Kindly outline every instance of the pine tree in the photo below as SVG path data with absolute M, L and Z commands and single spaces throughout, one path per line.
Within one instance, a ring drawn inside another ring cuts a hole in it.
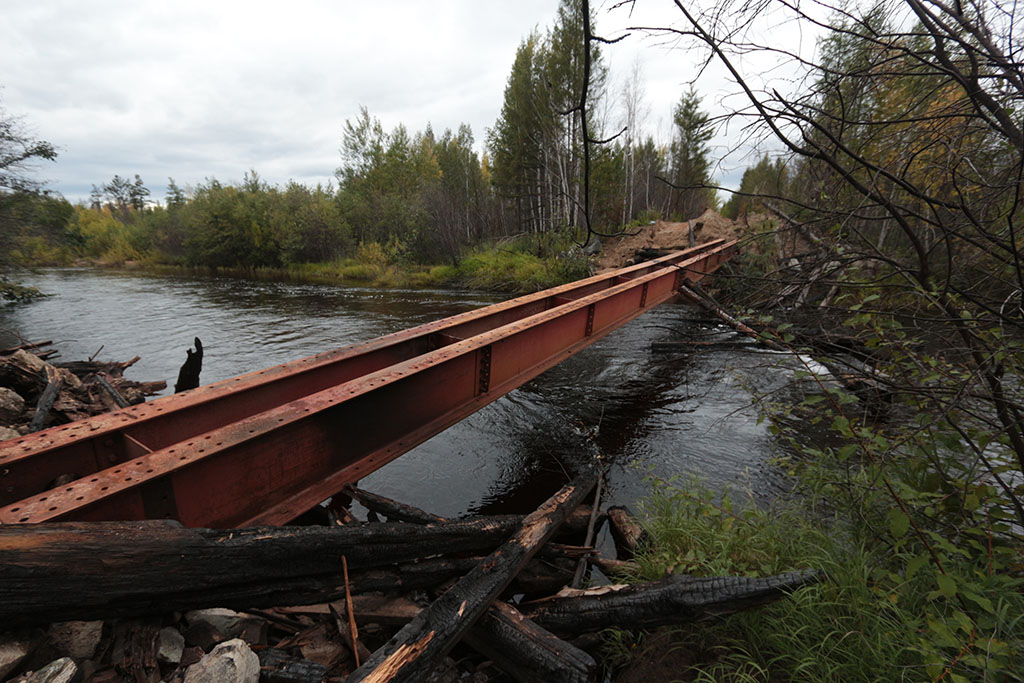
M 675 187 L 670 213 L 682 219 L 690 219 L 698 216 L 713 203 L 713 192 L 705 187 L 710 181 L 708 153 L 708 143 L 714 133 L 708 115 L 700 109 L 701 100 L 693 88 L 683 94 L 674 112 L 675 137 L 671 148 L 672 182 Z

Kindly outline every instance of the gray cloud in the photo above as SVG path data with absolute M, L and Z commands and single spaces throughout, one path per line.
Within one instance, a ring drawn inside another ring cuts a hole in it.
M 403 123 L 413 132 L 431 123 L 436 132 L 470 123 L 479 148 L 501 109 L 503 89 L 519 43 L 535 26 L 543 30 L 553 22 L 558 0 L 523 0 L 485 3 L 466 0 L 364 2 L 201 2 L 194 0 L 166 3 L 5 0 L 0 35 L 0 97 L 9 112 L 23 115 L 35 133 L 63 149 L 58 162 L 40 169 L 39 175 L 72 200 L 83 198 L 93 183 L 101 184 L 115 174 L 140 174 L 158 197 L 170 175 L 182 186 L 213 177 L 226 181 L 237 180 L 252 167 L 270 182 L 329 182 L 340 161 L 338 151 L 343 123 L 364 105 L 388 127 Z M 614 73 L 624 76 L 637 53 L 646 59 L 648 102 L 652 109 L 651 125 L 669 119 L 671 107 L 693 71 L 693 58 L 637 39 L 605 50 Z M 652 3 L 640 6 L 648 15 L 629 17 L 623 12 L 598 14 L 598 29 L 614 33 L 620 25 L 653 21 L 668 25 L 677 16 L 669 4 L 651 11 Z

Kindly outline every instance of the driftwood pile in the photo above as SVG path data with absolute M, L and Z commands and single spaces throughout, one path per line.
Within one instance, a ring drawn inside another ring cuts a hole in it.
M 599 476 L 585 471 L 531 514 L 448 520 L 354 488 L 345 492 L 370 511 L 368 517 L 386 516 L 388 522 L 352 520 L 343 494 L 319 510 L 327 524 L 227 530 L 187 529 L 168 521 L 0 525 L 0 624 L 10 631 L 0 638 L 0 679 L 12 673 L 51 668 L 46 677 L 74 670 L 93 681 L 424 681 L 593 681 L 598 666 L 588 650 L 596 643 L 595 633 L 608 627 L 639 628 L 689 623 L 771 601 L 818 577 L 814 572 L 797 572 L 763 579 L 674 576 L 634 586 L 613 585 L 587 590 L 569 589 L 581 559 L 612 576 L 632 566 L 628 560 L 599 557 L 589 541 L 597 521 L 609 520 L 624 557 L 642 542 L 642 529 L 620 508 L 602 516 L 584 502 Z M 28 677 L 25 681 L 60 680 Z
M 44 341 L 0 350 L 0 441 L 24 435 L 50 426 L 62 424 L 141 402 L 167 387 L 165 382 L 136 382 L 123 378 L 124 371 L 138 361 L 138 356 L 126 362 L 81 361 L 61 362 L 53 360 L 57 350 L 43 350 L 53 342 Z

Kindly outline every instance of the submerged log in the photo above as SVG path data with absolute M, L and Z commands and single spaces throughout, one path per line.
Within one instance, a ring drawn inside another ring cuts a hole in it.
M 419 509 L 355 487 L 347 487 L 343 493 L 353 498 L 369 510 L 385 515 L 391 521 L 400 521 L 421 524 L 445 523 L 446 519 Z
M 642 628 L 686 624 L 751 608 L 776 600 L 798 588 L 819 581 L 822 573 L 807 569 L 764 578 L 752 578 L 735 576 L 700 578 L 688 576 L 671 576 L 661 580 L 632 586 L 607 586 L 586 591 L 568 591 L 563 595 L 524 606 L 523 614 L 541 626 L 559 635 L 570 635 L 596 631 L 611 627 Z
M 512 537 L 400 631 L 349 677 L 350 683 L 361 681 L 420 681 L 432 667 L 434 660 L 450 650 L 537 551 L 554 533 L 557 528 L 595 486 L 598 474 L 589 470 L 564 487 L 524 520 L 522 526 Z
M 594 679 L 597 667 L 595 660 L 585 652 L 562 640 L 525 617 L 506 603 L 496 601 L 464 636 L 467 643 L 499 665 L 503 670 L 517 680 L 526 683 L 541 681 L 548 683 L 586 683 Z
M 357 571 L 454 552 L 490 551 L 504 541 L 520 525 L 518 516 L 424 526 L 400 523 L 349 525 L 342 527 L 264 527 L 223 531 L 187 528 L 168 521 L 110 522 L 0 525 L 0 624 L 9 625 L 139 615 L 205 607 L 255 607 L 279 605 L 283 597 L 299 598 L 303 591 L 316 602 L 342 585 L 340 556 L 344 553 L 353 572 L 352 583 L 357 590 L 363 581 Z

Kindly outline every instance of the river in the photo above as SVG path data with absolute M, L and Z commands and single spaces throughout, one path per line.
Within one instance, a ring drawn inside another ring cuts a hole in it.
M 699 475 L 714 490 L 748 488 L 761 500 L 770 500 L 785 488 L 785 477 L 771 464 L 772 438 L 751 406 L 751 397 L 780 387 L 791 375 L 769 355 L 734 349 L 653 353 L 651 342 L 734 338 L 731 332 L 703 319 L 699 309 L 672 302 L 660 306 L 362 480 L 362 487 L 445 516 L 478 513 L 529 511 L 550 494 L 577 460 L 599 456 L 609 464 L 609 503 L 634 505 L 651 489 L 648 478 Z M 392 290 L 190 276 L 157 276 L 102 270 L 54 269 L 25 274 L 20 280 L 53 295 L 24 305 L 0 306 L 0 348 L 25 340 L 54 339 L 63 360 L 82 360 L 99 352 L 98 359 L 123 360 L 139 355 L 142 359 L 125 374 L 139 381 L 164 379 L 172 386 L 194 336 L 202 339 L 205 351 L 202 381 L 208 383 L 357 342 L 498 301 L 501 297 L 469 291 Z

